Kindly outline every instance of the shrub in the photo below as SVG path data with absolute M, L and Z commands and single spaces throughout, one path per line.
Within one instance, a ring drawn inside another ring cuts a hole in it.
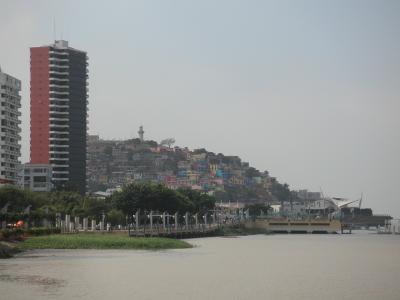
M 26 230 L 18 228 L 16 229 L 4 229 L 0 231 L 0 239 L 7 240 L 12 240 L 10 239 L 16 240 L 17 238 L 17 240 L 21 239 L 24 235 L 35 236 L 40 236 L 44 235 L 57 234 L 62 232 L 59 228 L 31 228 Z
M 22 229 L 4 229 L 0 231 L 1 237 L 1 239 L 7 240 L 12 239 L 20 239 L 24 233 L 24 230 Z
M 61 233 L 61 230 L 58 228 L 31 228 L 25 231 L 27 235 L 38 236 L 47 235 Z

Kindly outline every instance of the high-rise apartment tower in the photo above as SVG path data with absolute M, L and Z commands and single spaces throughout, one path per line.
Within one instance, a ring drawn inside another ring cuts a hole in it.
M 31 164 L 52 164 L 52 180 L 55 187 L 63 187 L 75 190 L 81 193 L 85 193 L 86 183 L 86 156 L 88 80 L 88 58 L 86 52 L 70 48 L 67 41 L 59 40 L 52 45 L 30 48 L 31 59 Z
M 21 81 L 7 74 L 2 72 L 0 67 L 0 184 L 12 184 L 16 183 L 17 177 L 17 169 L 19 164 L 20 150 L 19 140 L 21 139 L 20 134 L 21 131 L 20 126 L 20 114 L 19 110 L 21 106 L 21 98 L 19 94 L 21 90 Z

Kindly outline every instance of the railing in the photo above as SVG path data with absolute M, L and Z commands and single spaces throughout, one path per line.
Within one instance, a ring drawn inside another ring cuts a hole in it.
M 153 226 L 148 224 L 137 227 L 130 227 L 128 231 L 130 236 L 169 236 L 180 235 L 201 234 L 205 234 L 214 232 L 220 227 L 219 224 L 200 224 L 196 225 L 192 224 L 189 225 L 181 224 L 176 227 L 175 225 L 170 225 L 164 226 L 160 224 L 153 224 Z

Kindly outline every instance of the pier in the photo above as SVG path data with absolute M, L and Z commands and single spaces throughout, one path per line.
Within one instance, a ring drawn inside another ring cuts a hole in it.
M 196 214 L 192 215 L 187 212 L 185 215 L 181 216 L 177 213 L 173 214 L 163 213 L 156 213 L 151 211 L 146 215 L 140 215 L 140 211 L 137 211 L 133 217 L 135 222 L 128 226 L 128 236 L 158 237 L 186 238 L 208 236 L 214 235 L 220 227 L 219 217 L 217 221 L 217 215 L 215 212 L 211 214 L 207 213 L 203 215 Z M 144 225 L 139 221 L 145 219 Z
M 142 237 L 158 237 L 181 238 L 190 238 L 199 237 L 212 236 L 216 235 L 218 230 L 221 227 L 217 224 L 215 224 L 206 226 L 202 224 L 198 226 L 191 226 L 187 228 L 183 226 L 176 227 L 172 226 L 164 228 L 161 226 L 154 226 L 152 229 L 148 226 L 142 226 L 138 228 L 130 229 L 128 232 L 129 236 Z
M 65 215 L 65 220 L 59 220 L 57 224 L 63 233 L 73 233 L 89 231 L 94 232 L 107 232 L 111 231 L 124 232 L 129 236 L 136 237 L 157 237 L 186 238 L 210 236 L 214 236 L 220 234 L 221 227 L 243 227 L 246 229 L 254 229 L 258 232 L 273 233 L 287 233 L 291 234 L 302 233 L 306 234 L 329 233 L 351 233 L 352 227 L 348 224 L 342 223 L 339 219 L 321 218 L 293 219 L 285 217 L 276 217 L 266 216 L 250 217 L 249 211 L 239 210 L 234 213 L 227 211 L 210 211 L 206 213 L 198 214 L 200 213 L 193 214 L 187 213 L 179 215 L 178 213 L 170 214 L 166 212 L 161 213 L 153 211 L 141 212 L 138 210 L 127 222 L 127 226 L 112 227 L 110 223 L 102 221 L 97 224 L 93 218 L 90 223 L 88 218 L 83 218 L 82 224 L 80 218 L 76 217 L 72 220 L 69 215 Z M 396 227 L 397 231 L 399 226 Z
M 400 219 L 392 219 L 390 220 L 386 220 L 384 226 L 382 227 L 378 227 L 377 233 L 380 234 L 400 234 Z
M 338 220 L 321 219 L 299 220 L 292 220 L 285 218 L 276 218 L 272 219 L 264 218 L 258 218 L 253 222 L 246 222 L 245 226 L 249 228 L 264 229 L 270 233 L 338 233 L 342 231 L 341 222 Z

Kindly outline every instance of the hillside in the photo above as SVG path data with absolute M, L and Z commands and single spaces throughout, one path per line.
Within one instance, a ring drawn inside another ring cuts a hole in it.
M 283 185 L 279 184 L 275 178 L 270 176 L 267 171 L 261 172 L 247 163 L 242 161 L 238 156 L 227 156 L 220 153 L 216 154 L 203 149 L 190 150 L 187 148 L 163 146 L 154 141 L 142 141 L 138 139 L 122 140 L 118 141 L 112 140 L 103 140 L 96 136 L 90 136 L 88 140 L 88 157 L 87 168 L 88 186 L 90 192 L 103 191 L 109 188 L 115 188 L 131 182 L 153 182 L 162 183 L 173 190 L 182 187 L 186 187 L 207 192 L 216 196 L 218 200 L 226 202 L 230 201 L 243 203 L 254 202 L 262 203 L 277 201 L 280 196 L 275 192 L 282 190 Z

